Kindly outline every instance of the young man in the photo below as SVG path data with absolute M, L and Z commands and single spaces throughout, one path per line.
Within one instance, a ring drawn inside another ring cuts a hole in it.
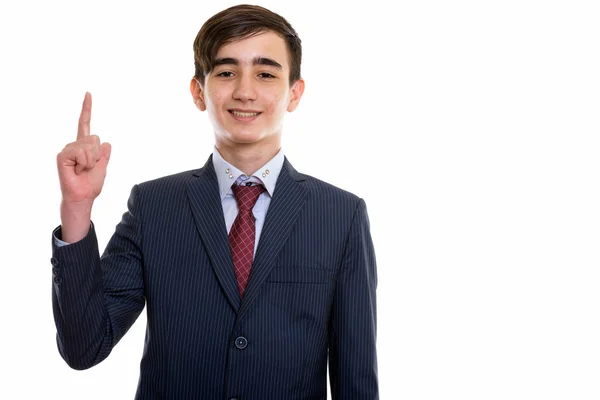
M 86 93 L 76 141 L 66 146 L 57 159 L 62 194 L 61 225 L 55 230 L 53 241 L 53 306 L 60 354 L 73 369 L 87 369 L 104 360 L 147 305 L 146 339 L 136 399 L 326 399 L 326 366 L 328 358 L 333 399 L 378 399 L 376 343 L 376 266 L 365 202 L 353 194 L 296 171 L 281 151 L 282 117 L 296 108 L 305 88 L 300 74 L 301 44 L 296 32 L 284 18 L 259 6 L 234 6 L 215 15 L 203 25 L 194 43 L 196 70 L 190 88 L 196 106 L 208 114 L 214 129 L 215 149 L 202 168 L 134 185 L 128 203 L 128 208 L 101 257 L 90 216 L 93 202 L 102 190 L 111 146 L 90 133 L 91 97 Z

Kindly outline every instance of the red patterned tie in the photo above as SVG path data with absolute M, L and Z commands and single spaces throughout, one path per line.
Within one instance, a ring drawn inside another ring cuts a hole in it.
M 239 212 L 233 224 L 229 233 L 229 240 L 231 248 L 235 274 L 237 278 L 240 295 L 243 298 L 248 279 L 252 265 L 255 243 L 255 219 L 252 213 L 253 208 L 260 195 L 265 189 L 262 185 L 253 186 L 237 185 L 233 185 L 232 189 L 238 205 Z

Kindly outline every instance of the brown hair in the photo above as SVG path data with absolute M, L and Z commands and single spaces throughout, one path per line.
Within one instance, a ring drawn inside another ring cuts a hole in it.
M 300 69 L 302 53 L 301 41 L 296 32 L 289 22 L 279 15 L 263 7 L 252 5 L 237 5 L 224 10 L 216 14 L 206 21 L 198 33 L 193 44 L 195 67 L 195 77 L 203 86 L 205 75 L 212 71 L 217 53 L 221 47 L 229 43 L 257 35 L 266 31 L 273 31 L 285 40 L 289 57 L 290 71 L 289 80 L 290 86 L 301 78 Z

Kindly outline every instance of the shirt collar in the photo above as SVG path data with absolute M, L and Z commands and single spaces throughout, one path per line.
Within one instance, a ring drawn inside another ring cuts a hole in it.
M 213 150 L 213 154 L 212 158 L 213 164 L 217 177 L 221 199 L 222 201 L 228 193 L 232 193 L 231 187 L 234 182 L 238 184 L 245 181 L 252 182 L 261 183 L 272 198 L 274 192 L 277 179 L 281 171 L 284 161 L 284 155 L 281 147 L 279 152 L 263 166 L 260 168 L 249 177 L 243 172 L 227 161 L 222 157 L 215 146 Z

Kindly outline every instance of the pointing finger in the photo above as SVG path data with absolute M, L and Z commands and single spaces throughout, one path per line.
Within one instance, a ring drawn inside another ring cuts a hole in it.
M 90 135 L 90 129 L 91 111 L 92 103 L 91 94 L 88 92 L 86 92 L 84 99 L 80 116 L 78 128 L 77 139 L 81 139 Z

